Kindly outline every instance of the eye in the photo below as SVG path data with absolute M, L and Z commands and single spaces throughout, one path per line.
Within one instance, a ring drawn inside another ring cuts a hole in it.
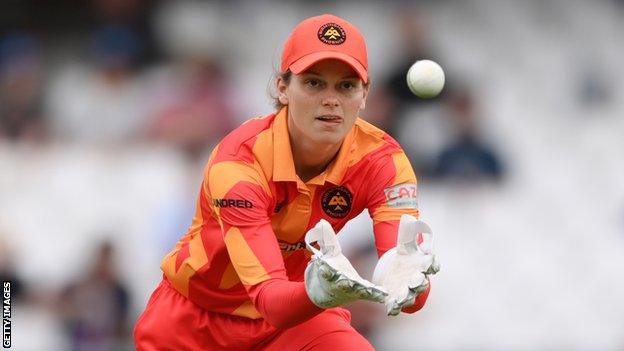
M 314 88 L 319 87 L 321 84 L 319 80 L 317 79 L 312 78 L 307 80 L 306 79 L 305 84 L 308 86 Z
M 340 84 L 340 87 L 345 90 L 351 90 L 355 88 L 356 86 L 353 82 L 349 81 L 345 81 Z

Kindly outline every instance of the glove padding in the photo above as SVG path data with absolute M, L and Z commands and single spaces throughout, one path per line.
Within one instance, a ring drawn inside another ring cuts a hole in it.
M 402 308 L 410 306 L 414 304 L 416 296 L 427 289 L 429 282 L 427 275 L 439 272 L 439 266 L 433 254 L 433 234 L 431 229 L 425 222 L 418 220 L 413 216 L 403 214 L 400 220 L 397 238 L 397 246 L 389 250 L 379 259 L 373 274 L 373 282 L 386 288 L 389 294 L 385 302 L 388 315 L 398 315 Z
M 314 254 L 305 271 L 305 284 L 307 293 L 312 302 L 320 308 L 329 308 L 339 306 L 360 299 L 383 303 L 386 299 L 388 294 L 385 289 L 362 278 L 343 254 L 335 233 L 330 224 L 324 220 L 320 220 L 318 224 L 306 234 L 305 240 L 307 248 Z M 319 243 L 320 251 L 311 245 L 315 242 Z

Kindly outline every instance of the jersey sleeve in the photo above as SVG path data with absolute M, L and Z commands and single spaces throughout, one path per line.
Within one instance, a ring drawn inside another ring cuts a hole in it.
M 399 221 L 402 214 L 409 214 L 419 218 L 417 194 L 417 180 L 410 163 L 402 150 L 392 154 L 386 155 L 377 163 L 373 174 L 367 207 L 373 220 L 376 248 L 379 257 L 388 250 L 395 247 Z
M 227 161 L 212 165 L 208 171 L 204 183 L 204 190 L 207 194 L 213 212 L 221 227 L 224 240 L 229 256 L 235 270 L 246 289 L 269 279 L 274 278 L 288 280 L 278 243 L 272 228 L 268 212 L 271 202 L 271 194 L 267 182 L 258 170 L 252 166 L 242 162 L 232 161 Z
M 375 241 L 378 257 L 382 256 L 388 250 L 396 246 L 397 235 L 401 214 L 409 214 L 419 218 L 417 182 L 415 174 L 406 155 L 402 151 L 387 156 L 381 160 L 376 170 L 375 182 L 372 187 L 368 204 L 368 209 L 373 220 Z M 431 288 L 431 283 L 426 290 L 417 296 L 414 305 L 401 310 L 406 313 L 413 313 L 421 309 L 425 304 Z
M 272 203 L 269 185 L 259 171 L 244 163 L 232 162 L 225 162 L 214 165 L 209 169 L 204 188 L 211 202 L 212 209 L 221 227 L 227 251 L 234 268 L 255 307 L 267 322 L 280 329 L 290 327 L 313 317 L 322 311 L 311 302 L 307 295 L 303 282 L 289 282 L 281 252 L 268 215 Z

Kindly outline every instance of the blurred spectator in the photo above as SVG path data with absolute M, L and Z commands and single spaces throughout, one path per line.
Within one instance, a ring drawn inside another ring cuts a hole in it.
M 585 62 L 574 67 L 577 70 L 576 75 L 577 93 L 576 100 L 581 103 L 582 107 L 590 107 L 603 105 L 609 103 L 612 99 L 612 94 L 613 88 L 609 83 L 607 74 L 604 71 L 604 65 L 601 65 L 596 62 Z
M 158 40 L 169 60 L 165 64 L 155 67 L 146 78 L 147 96 L 149 108 L 145 132 L 150 140 L 164 143 L 181 149 L 194 161 L 198 160 L 204 161 L 211 148 L 228 132 L 239 123 L 235 116 L 232 79 L 225 67 L 224 59 L 228 57 L 228 49 L 224 43 L 228 31 L 223 30 L 226 26 L 219 14 L 219 9 L 210 2 L 163 2 L 154 20 Z
M 120 28 L 131 33 L 136 37 L 141 44 L 141 50 L 137 52 L 134 58 L 134 64 L 141 66 L 151 63 L 159 54 L 154 38 L 151 23 L 154 0 L 92 0 L 91 8 L 93 17 L 92 22 L 96 24 L 96 28 L 103 28 L 111 26 Z
M 64 317 L 73 351 L 97 351 L 126 349 L 130 332 L 128 317 L 130 304 L 128 291 L 120 281 L 115 271 L 114 250 L 112 244 L 108 242 L 104 242 L 99 246 L 95 255 L 93 265 L 88 274 L 66 288 L 61 297 L 60 305 L 62 306 Z
M 91 37 L 91 50 L 92 64 L 84 65 L 72 62 L 53 77 L 47 102 L 56 136 L 68 140 L 89 143 L 106 143 L 110 144 L 128 141 L 136 137 L 144 117 L 142 91 L 137 75 L 135 61 L 142 49 L 140 38 L 123 26 L 109 25 L 96 30 Z
M 0 237 L 0 281 L 11 281 L 11 295 L 12 299 L 19 300 L 23 297 L 24 293 L 24 285 L 22 279 L 18 275 L 12 262 L 12 256 L 10 251 L 10 247 L 4 242 L 2 237 Z
M 387 125 L 391 135 L 397 135 L 405 119 L 410 117 L 414 107 L 421 107 L 437 102 L 438 98 L 431 100 L 426 100 L 416 97 L 409 89 L 406 82 L 406 74 L 413 63 L 422 59 L 432 59 L 445 66 L 433 52 L 429 44 L 429 36 L 425 19 L 425 9 L 411 6 L 403 6 L 397 11 L 396 31 L 397 42 L 400 49 L 395 57 L 398 57 L 392 65 L 392 69 L 388 74 L 387 78 L 383 80 L 378 93 L 386 97 L 374 99 L 379 100 L 384 100 L 384 105 L 389 109 L 384 113 L 388 120 L 383 123 Z M 445 89 L 440 96 L 445 96 Z M 370 105 L 374 105 L 371 101 Z
M 397 42 L 397 52 L 392 54 L 393 59 L 387 63 L 392 68 L 381 82 L 372 89 L 364 116 L 368 121 L 385 130 L 402 145 L 417 175 L 421 179 L 430 175 L 431 171 L 431 162 L 441 147 L 448 141 L 448 130 L 445 120 L 440 118 L 442 106 L 441 102 L 446 98 L 448 87 L 448 81 L 440 96 L 427 100 L 416 97 L 409 89 L 406 82 L 406 75 L 412 64 L 421 59 L 432 59 L 437 61 L 445 68 L 445 64 L 433 52 L 427 30 L 428 26 L 426 22 L 427 17 L 426 8 L 411 5 L 401 5 L 396 11 L 393 36 Z
M 10 34 L 0 38 L 0 139 L 15 141 L 26 140 L 37 141 L 45 137 L 45 123 L 42 113 L 42 94 L 43 72 L 41 46 L 37 38 L 28 34 Z
M 219 62 L 209 57 L 187 57 L 181 58 L 168 67 L 161 67 L 159 72 L 155 73 L 155 80 L 150 82 L 151 90 L 153 94 L 150 98 L 151 109 L 145 132 L 150 140 L 162 142 L 179 148 L 187 154 L 192 161 L 207 155 L 208 151 L 228 132 L 232 129 L 235 123 L 233 111 L 228 94 L 229 79 Z
M 435 163 L 434 176 L 445 179 L 460 181 L 499 180 L 503 177 L 502 165 L 496 152 L 482 141 L 477 130 L 477 117 L 475 113 L 474 98 L 468 90 L 453 92 L 448 102 L 450 110 L 450 117 L 455 129 L 454 138 L 439 154 Z

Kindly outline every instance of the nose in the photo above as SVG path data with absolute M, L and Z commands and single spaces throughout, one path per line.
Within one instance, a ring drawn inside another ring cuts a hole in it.
M 340 104 L 340 102 L 335 93 L 331 92 L 327 94 L 326 95 L 322 101 L 323 106 L 328 107 L 338 107 Z

